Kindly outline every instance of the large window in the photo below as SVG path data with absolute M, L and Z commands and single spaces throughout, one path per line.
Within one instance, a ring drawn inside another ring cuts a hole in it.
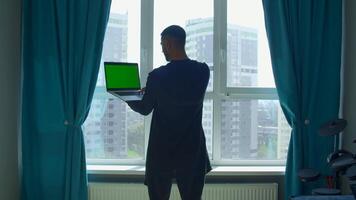
M 260 0 L 179 0 L 113 0 L 109 22 L 106 33 L 102 61 L 120 61 L 139 62 L 142 81 L 144 86 L 148 72 L 155 68 L 166 64 L 160 45 L 160 32 L 169 25 L 176 24 L 185 28 L 187 35 L 186 50 L 189 57 L 207 63 L 210 68 L 211 76 L 203 107 L 203 126 L 205 133 L 209 156 L 214 165 L 284 165 L 290 136 L 290 129 L 281 110 L 275 88 L 264 23 L 262 3 Z M 120 100 L 106 93 L 102 65 L 90 113 L 83 127 L 85 138 L 88 163 L 102 162 L 108 164 L 143 164 L 149 133 L 150 116 L 144 117 L 130 110 L 128 106 Z

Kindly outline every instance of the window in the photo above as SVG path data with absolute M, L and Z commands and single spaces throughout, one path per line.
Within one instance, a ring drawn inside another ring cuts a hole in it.
M 145 135 L 144 130 L 144 118 L 140 115 L 132 111 L 125 103 L 106 93 L 103 67 L 103 62 L 102 62 L 100 68 L 99 74 L 90 112 L 86 121 L 83 127 L 83 131 L 86 138 L 86 144 L 87 158 L 89 163 L 93 161 L 102 159 L 107 160 L 144 160 Z M 140 53 L 140 0 L 112 0 L 111 11 L 105 36 L 102 57 L 102 61 L 136 62 L 139 61 Z M 91 132 L 99 132 L 95 135 L 89 133 Z
M 275 87 L 272 71 L 270 56 L 264 21 L 264 14 L 261 0 L 251 0 L 247 1 L 243 0 L 227 0 L 227 59 L 226 82 L 227 87 Z
M 221 91 L 226 95 L 223 95 L 219 104 L 221 107 L 220 118 L 220 154 L 216 156 L 220 161 L 236 163 L 243 160 L 247 163 L 258 164 L 270 163 L 281 164 L 285 161 L 290 135 L 290 129 L 281 110 L 276 93 L 271 64 L 268 43 L 265 29 L 263 8 L 261 0 L 252 0 L 248 1 L 240 0 L 227 0 L 227 6 L 226 34 L 226 46 L 222 45 L 219 47 L 223 53 L 226 52 L 226 56 L 220 59 L 222 72 Z
M 210 68 L 211 75 L 204 103 L 202 124 L 205 132 L 207 147 L 210 159 L 214 165 L 283 165 L 285 161 L 290 137 L 290 128 L 280 107 L 275 87 L 264 24 L 262 2 L 258 0 L 179 0 L 113 0 L 109 22 L 105 37 L 102 61 L 118 61 L 139 62 L 142 85 L 144 85 L 148 74 L 153 68 L 166 64 L 160 45 L 160 32 L 169 25 L 176 24 L 185 28 L 187 35 L 186 50 L 189 57 L 207 63 Z M 88 163 L 102 162 L 108 164 L 143 164 L 145 157 L 149 132 L 150 116 L 144 117 L 134 112 L 123 102 L 105 92 L 103 66 L 101 66 L 97 84 L 90 112 L 83 128 L 85 136 Z
M 290 130 L 284 119 L 283 114 L 279 108 L 279 102 L 275 100 L 235 99 L 230 100 L 223 100 L 221 105 L 222 109 L 220 120 L 225 122 L 221 124 L 221 137 L 222 141 L 221 145 L 221 158 L 226 160 L 282 160 L 286 159 L 286 151 L 289 140 Z

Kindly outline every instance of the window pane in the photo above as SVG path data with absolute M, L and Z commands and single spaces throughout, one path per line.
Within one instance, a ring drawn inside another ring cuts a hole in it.
M 97 98 L 93 99 L 91 110 L 83 128 L 85 136 L 87 155 L 87 159 L 119 159 L 142 158 L 144 157 L 144 136 L 143 117 L 134 112 L 123 102 L 115 97 L 113 98 L 103 91 L 102 98 L 98 98 L 99 92 L 95 93 Z
M 205 135 L 206 139 L 206 144 L 210 160 L 211 158 L 212 160 L 213 140 L 213 100 L 209 99 L 211 100 L 205 100 L 204 102 L 203 109 L 203 113 L 202 122 Z
M 212 70 L 213 68 L 213 0 L 182 0 L 178 1 L 174 0 L 155 0 L 154 21 L 155 26 L 154 29 L 154 68 L 167 64 L 166 63 L 160 44 L 160 34 L 164 29 L 170 25 L 179 25 L 185 29 L 187 35 L 186 40 L 186 50 L 189 58 L 207 63 Z M 213 87 L 212 71 L 209 84 L 208 91 L 212 91 Z
M 85 135 L 86 149 L 88 159 L 121 159 L 144 158 L 144 128 L 143 117 L 133 111 L 122 101 L 106 92 L 103 64 L 104 61 L 139 62 L 140 42 L 140 0 L 112 0 L 111 11 L 104 41 L 102 60 L 100 68 L 96 87 L 89 115 L 83 127 L 83 131 Z
M 275 100 L 247 100 L 226 100 L 222 101 L 221 114 L 221 157 L 224 159 L 249 160 L 285 160 L 290 137 L 291 130 L 283 114 L 279 105 L 279 101 Z
M 261 0 L 251 0 L 247 1 L 243 0 L 228 0 L 228 7 L 227 19 L 228 23 L 227 38 L 227 78 L 226 82 L 228 87 L 275 87 L 270 58 L 270 56 L 264 21 L 264 13 Z

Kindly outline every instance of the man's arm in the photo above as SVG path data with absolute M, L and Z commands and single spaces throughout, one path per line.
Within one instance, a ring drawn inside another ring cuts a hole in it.
M 131 109 L 143 115 L 147 115 L 152 112 L 153 108 L 155 107 L 156 101 L 156 88 L 154 87 L 154 83 L 152 79 L 153 79 L 151 73 L 150 73 L 147 79 L 146 88 L 142 89 L 144 90 L 144 94 L 142 100 L 140 101 L 131 101 L 127 102 Z

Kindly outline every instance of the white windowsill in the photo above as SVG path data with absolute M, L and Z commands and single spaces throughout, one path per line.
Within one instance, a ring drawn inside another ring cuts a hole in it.
M 208 176 L 268 176 L 285 175 L 285 166 L 220 166 L 218 167 L 213 167 L 213 171 L 209 172 Z M 95 175 L 144 175 L 145 170 L 145 166 L 131 165 L 87 165 L 87 173 Z

